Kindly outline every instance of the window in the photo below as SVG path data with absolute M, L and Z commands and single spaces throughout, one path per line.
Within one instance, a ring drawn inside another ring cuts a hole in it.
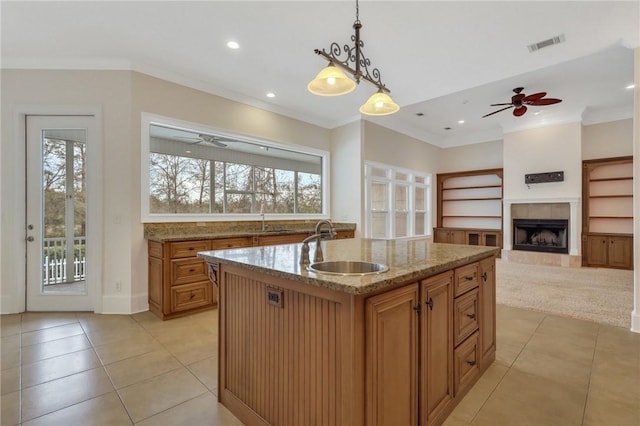
M 431 235 L 431 225 L 430 221 L 431 213 L 431 174 L 405 170 L 385 165 L 366 162 L 365 167 L 365 201 L 366 205 L 365 230 L 365 236 L 372 238 L 399 238 Z
M 328 153 L 301 147 L 285 147 L 271 143 L 231 135 L 192 124 L 168 119 L 154 121 L 150 115 L 143 114 L 143 159 L 143 221 L 184 220 L 256 220 L 247 216 L 254 214 L 276 215 L 283 219 L 327 217 L 328 210 L 325 179 L 328 174 Z

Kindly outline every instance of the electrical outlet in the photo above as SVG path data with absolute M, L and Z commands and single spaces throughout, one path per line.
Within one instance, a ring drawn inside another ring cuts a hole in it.
M 115 287 L 117 292 L 121 292 L 122 290 L 122 288 L 121 281 L 117 281 L 115 284 Z

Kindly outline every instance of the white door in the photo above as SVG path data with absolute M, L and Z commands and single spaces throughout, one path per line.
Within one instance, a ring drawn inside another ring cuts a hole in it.
M 88 204 L 93 200 L 87 190 L 88 175 L 92 173 L 87 166 L 88 150 L 96 148 L 92 141 L 97 137 L 95 116 L 26 116 L 26 149 L 26 225 L 27 250 L 26 257 L 27 268 L 26 275 L 26 311 L 93 311 L 94 287 L 86 277 L 93 265 L 87 263 L 87 253 L 91 251 L 91 235 L 87 235 Z

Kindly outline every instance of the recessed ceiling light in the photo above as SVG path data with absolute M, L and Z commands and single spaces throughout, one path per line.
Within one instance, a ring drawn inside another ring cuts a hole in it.
M 230 41 L 226 43 L 227 47 L 234 50 L 239 48 L 240 47 L 238 43 L 235 41 Z
M 464 124 L 465 122 L 465 120 L 460 120 L 459 119 L 458 124 Z
M 185 150 L 185 153 L 189 154 L 193 151 L 188 150 Z
M 635 88 L 635 84 L 631 84 L 625 87 L 627 89 L 633 89 Z
M 270 98 L 275 98 L 276 95 L 272 92 L 270 92 L 265 95 Z

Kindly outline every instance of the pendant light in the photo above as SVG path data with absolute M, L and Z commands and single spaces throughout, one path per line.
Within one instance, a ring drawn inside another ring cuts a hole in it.
M 362 25 L 359 19 L 359 7 L 358 0 L 356 0 L 356 19 L 353 25 L 356 34 L 350 38 L 354 41 L 354 46 L 345 45 L 341 47 L 337 42 L 332 42 L 328 51 L 316 49 L 313 51 L 329 62 L 328 66 L 319 72 L 315 79 L 310 82 L 307 87 L 311 93 L 322 96 L 336 96 L 350 93 L 362 79 L 377 87 L 378 91 L 359 109 L 361 113 L 367 115 L 388 115 L 397 112 L 400 107 L 389 96 L 390 91 L 381 81 L 381 74 L 377 67 L 369 71 L 371 61 L 365 57 L 362 51 L 364 43 L 360 38 L 360 31 Z M 352 75 L 353 79 L 349 78 L 344 71 Z

